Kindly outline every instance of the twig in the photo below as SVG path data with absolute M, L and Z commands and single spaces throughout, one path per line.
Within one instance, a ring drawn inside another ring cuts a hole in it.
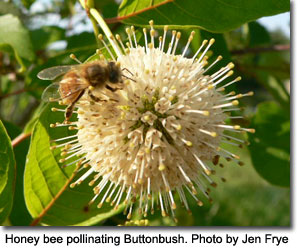
M 27 91 L 26 89 L 22 89 L 18 90 L 14 92 L 10 93 L 0 96 L 0 100 L 8 97 L 20 94 Z
M 115 31 L 122 25 L 119 21 L 118 23 L 114 24 L 111 28 L 112 33 L 114 33 L 114 31 Z
M 231 53 L 233 55 L 242 55 L 252 53 L 254 54 L 267 52 L 278 51 L 283 51 L 290 50 L 290 45 L 288 44 L 286 44 L 281 45 L 275 45 L 270 47 L 266 47 L 248 48 L 236 50 L 232 50 Z
M 123 16 L 119 17 L 109 18 L 104 19 L 106 23 L 110 24 L 112 23 L 116 23 L 128 18 L 133 17 L 137 15 L 152 9 L 156 8 L 160 6 L 174 1 L 175 0 L 167 0 L 158 4 L 139 10 L 128 15 Z
M 18 145 L 20 143 L 27 138 L 31 136 L 31 133 L 23 133 L 21 134 L 15 138 L 12 142 L 12 147 L 14 147 Z
M 276 73 L 276 72 L 289 73 L 290 69 L 289 65 L 283 64 L 279 66 L 264 66 L 248 64 L 240 64 L 239 67 L 241 68 L 245 68 L 249 69 L 256 70 L 268 71 Z

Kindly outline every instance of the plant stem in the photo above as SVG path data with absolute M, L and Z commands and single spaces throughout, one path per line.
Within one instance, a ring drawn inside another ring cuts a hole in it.
M 14 92 L 5 94 L 1 96 L 0 95 L 0 100 L 8 97 L 20 94 L 27 91 L 25 90 L 27 89 L 22 89 L 18 90 Z
M 93 8 L 89 10 L 91 14 L 96 20 L 102 29 L 109 41 L 112 46 L 118 57 L 122 55 L 122 54 L 118 45 L 112 40 L 113 36 L 109 28 L 102 17 L 96 9 Z
M 82 6 L 86 11 L 87 14 L 91 21 L 93 28 L 96 40 L 98 46 L 100 46 L 100 43 L 98 38 L 99 32 L 98 28 L 97 23 L 93 17 L 91 17 L 90 12 L 90 8 L 93 8 L 94 6 L 94 1 L 92 0 L 79 0 L 79 1 Z
M 18 71 L 20 73 L 21 73 L 25 72 L 26 68 L 26 67 L 23 62 L 21 58 L 16 51 L 17 50 L 14 50 L 14 54 L 16 59 L 20 65 L 20 67 Z
M 95 37 L 98 47 L 100 47 L 100 42 L 98 38 L 99 34 L 99 32 L 97 24 L 94 18 L 92 17 L 90 17 L 90 19 L 92 23 L 93 28 L 95 36 Z
M 27 138 L 31 136 L 31 133 L 21 133 L 20 135 L 15 138 L 12 142 L 12 147 L 15 147 L 16 146 Z
M 232 49 L 231 54 L 236 55 L 242 55 L 252 53 L 254 54 L 266 52 L 281 51 L 283 51 L 290 50 L 290 46 L 289 44 L 285 45 L 286 44 L 282 44 L 280 45 L 276 45 L 268 47 L 249 48 L 248 48 L 237 50 L 233 50 Z
M 113 35 L 111 31 L 102 17 L 98 11 L 94 8 L 92 7 L 94 6 L 93 1 L 89 1 L 79 0 L 84 9 L 93 17 L 90 18 L 93 24 L 93 18 L 99 24 L 110 43 L 116 53 L 118 57 L 122 55 L 121 51 L 118 45 L 113 40 Z

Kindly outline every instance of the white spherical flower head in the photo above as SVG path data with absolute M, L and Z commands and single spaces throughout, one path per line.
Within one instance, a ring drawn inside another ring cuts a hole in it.
M 114 91 L 94 88 L 93 93 L 100 101 L 94 101 L 86 92 L 77 104 L 77 121 L 72 123 L 79 129 L 75 137 L 67 143 L 67 150 L 81 156 L 77 161 L 84 165 L 89 165 L 90 169 L 71 185 L 73 187 L 81 182 L 92 173 L 97 173 L 89 185 L 94 185 L 95 196 L 90 203 L 96 202 L 100 208 L 106 200 L 117 208 L 122 202 L 126 202 L 126 211 L 130 219 L 134 204 L 144 216 L 157 205 L 163 216 L 170 214 L 174 217 L 175 201 L 174 195 L 177 191 L 182 204 L 189 210 L 186 194 L 191 195 L 201 207 L 203 195 L 210 199 L 208 185 L 217 186 L 210 176 L 216 173 L 213 167 L 218 163 L 220 156 L 241 164 L 238 156 L 220 147 L 221 140 L 239 146 L 243 141 L 227 134 L 226 131 L 241 132 L 254 130 L 225 124 L 229 112 L 237 109 L 238 98 L 252 95 L 252 92 L 236 95 L 232 92 L 226 95 L 222 93 L 224 88 L 240 80 L 240 76 L 233 80 L 227 80 L 232 74 L 232 62 L 210 75 L 206 72 L 220 60 L 221 56 L 209 65 L 206 53 L 214 42 L 205 40 L 192 58 L 185 58 L 194 35 L 193 31 L 181 55 L 175 53 L 181 34 L 173 30 L 170 41 L 167 43 L 167 27 L 164 28 L 163 36 L 156 40 L 152 20 L 150 26 L 150 35 L 144 30 L 145 47 L 138 45 L 134 28 L 127 29 L 128 38 L 127 49 L 118 35 L 110 40 L 118 57 L 114 57 L 101 35 L 100 39 L 122 71 L 123 81 L 119 90 Z

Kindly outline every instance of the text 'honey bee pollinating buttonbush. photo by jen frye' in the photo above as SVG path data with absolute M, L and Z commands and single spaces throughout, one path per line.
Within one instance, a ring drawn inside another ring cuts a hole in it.
M 239 165 L 243 164 L 239 156 L 219 146 L 221 141 L 240 146 L 248 143 L 230 135 L 233 133 L 254 132 L 254 129 L 244 128 L 238 125 L 230 125 L 225 121 L 239 117 L 230 115 L 231 111 L 238 110 L 239 99 L 246 96 L 252 96 L 253 92 L 238 94 L 234 92 L 224 94 L 224 88 L 241 80 L 241 77 L 232 78 L 234 64 L 230 63 L 211 74 L 210 69 L 218 66 L 221 56 L 209 63 L 207 53 L 215 41 L 214 39 L 204 40 L 192 58 L 185 57 L 195 33 L 192 31 L 182 52 L 177 54 L 177 46 L 182 34 L 174 30 L 168 32 L 168 26 L 164 27 L 162 36 L 157 37 L 158 33 L 154 28 L 154 22 L 150 21 L 150 30 L 143 28 L 144 47 L 137 40 L 134 27 L 127 28 L 128 41 L 125 45 L 119 35 L 107 37 L 110 46 L 100 34 L 99 38 L 113 61 L 119 66 L 123 73 L 122 87 L 115 91 L 90 86 L 89 89 L 95 97 L 91 99 L 87 90 L 75 105 L 77 117 L 75 121 L 67 121 L 63 123 L 52 123 L 51 127 L 69 126 L 69 128 L 78 130 L 75 135 L 56 139 L 51 149 L 61 148 L 63 157 L 59 162 L 63 163 L 73 157 L 79 157 L 69 165 L 77 163 L 77 167 L 88 168 L 70 187 L 74 187 L 82 182 L 93 173 L 95 177 L 88 184 L 93 187 L 94 197 L 89 204 L 96 203 L 99 208 L 107 201 L 116 209 L 122 203 L 126 203 L 125 212 L 129 220 L 135 207 L 145 218 L 149 212 L 153 213 L 157 207 L 163 216 L 170 215 L 176 219 L 175 209 L 177 205 L 175 195 L 179 196 L 180 201 L 189 212 L 190 210 L 186 195 L 191 195 L 199 206 L 203 206 L 202 197 L 212 201 L 209 195 L 211 186 L 216 187 L 214 178 L 218 177 L 227 181 L 214 170 L 221 156 Z M 99 58 L 107 64 L 109 60 L 101 54 Z M 64 109 L 53 108 L 52 110 L 65 112 Z

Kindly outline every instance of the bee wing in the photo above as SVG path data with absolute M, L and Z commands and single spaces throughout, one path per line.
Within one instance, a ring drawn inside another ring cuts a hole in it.
M 42 100 L 46 102 L 53 101 L 58 101 L 56 100 L 60 99 L 59 86 L 59 82 L 55 82 L 55 83 L 50 84 L 44 91 L 42 95 Z
M 74 84 L 68 91 L 63 93 L 64 98 L 61 97 L 60 89 L 61 90 L 65 88 L 61 87 L 63 88 L 60 88 L 62 84 L 68 84 L 66 83 L 56 82 L 51 84 L 44 90 L 44 91 L 42 95 L 42 100 L 46 102 L 50 102 L 57 101 L 68 98 L 75 94 L 79 94 L 79 93 L 87 88 L 87 85 L 85 84 Z
M 38 73 L 37 77 L 42 80 L 53 80 L 57 78 L 59 76 L 68 72 L 73 66 L 69 65 L 64 65 L 62 66 L 56 66 L 48 68 L 43 70 Z

